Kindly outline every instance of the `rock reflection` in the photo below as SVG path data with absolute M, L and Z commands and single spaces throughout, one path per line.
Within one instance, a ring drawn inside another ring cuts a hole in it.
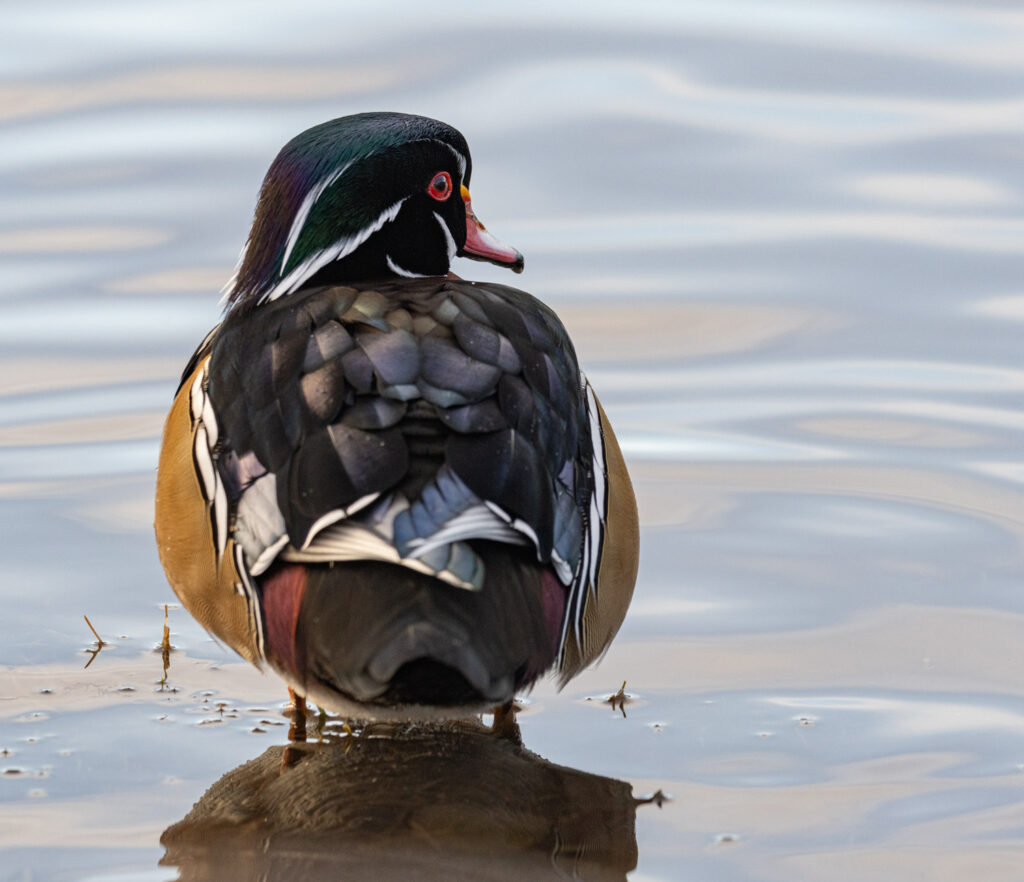
M 160 839 L 167 852 L 160 863 L 178 867 L 181 881 L 263 879 L 537 879 L 623 880 L 636 865 L 635 800 L 629 783 L 555 765 L 528 751 L 514 739 L 499 736 L 477 723 L 409 727 L 377 724 L 357 735 L 269 748 L 263 755 L 227 773 L 208 790 L 184 819 L 168 828 Z

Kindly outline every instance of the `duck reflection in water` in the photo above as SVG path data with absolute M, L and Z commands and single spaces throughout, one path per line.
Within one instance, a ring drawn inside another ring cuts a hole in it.
M 475 721 L 429 724 L 371 724 L 354 736 L 329 733 L 321 741 L 277 746 L 222 776 L 184 819 L 168 828 L 160 839 L 167 852 L 161 864 L 179 867 L 181 881 L 266 879 L 339 879 L 497 880 L 546 879 L 621 880 L 636 866 L 635 800 L 629 783 L 555 765 L 522 747 L 513 722 L 501 735 Z

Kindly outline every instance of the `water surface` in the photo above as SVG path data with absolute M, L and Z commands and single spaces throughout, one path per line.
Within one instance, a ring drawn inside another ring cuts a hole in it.
M 617 431 L 637 487 L 643 532 L 642 565 L 633 609 L 607 658 L 559 694 L 550 683 L 535 690 L 520 720 L 525 746 L 554 764 L 631 785 L 636 797 L 663 789 L 673 801 L 636 808 L 637 880 L 1012 879 L 1020 878 L 1024 715 L 1024 565 L 1022 148 L 1024 14 L 1011 2 L 661 2 L 488 6 L 297 2 L 256 12 L 242 3 L 63 3 L 5 8 L 0 44 L 0 592 L 0 879 L 177 879 L 158 840 L 220 776 L 286 741 L 282 686 L 223 651 L 172 601 L 151 540 L 151 501 L 160 427 L 185 359 L 219 315 L 218 297 L 246 233 L 260 179 L 279 146 L 304 127 L 345 113 L 386 108 L 438 116 L 463 130 L 474 152 L 474 205 L 491 228 L 527 255 L 521 278 L 474 262 L 455 271 L 528 288 L 561 313 Z M 167 602 L 175 651 L 166 681 L 157 651 Z M 632 699 L 623 715 L 600 700 L 625 682 Z M 110 645 L 90 661 L 86 613 Z

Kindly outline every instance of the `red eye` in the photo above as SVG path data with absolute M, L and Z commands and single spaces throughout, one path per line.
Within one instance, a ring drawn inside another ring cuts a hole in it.
M 436 174 L 431 181 L 427 191 L 430 196 L 438 201 L 444 201 L 449 198 L 453 190 L 451 177 L 448 172 L 443 171 Z

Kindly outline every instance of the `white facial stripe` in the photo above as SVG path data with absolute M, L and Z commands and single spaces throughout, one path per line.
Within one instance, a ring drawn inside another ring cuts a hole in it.
M 371 236 L 396 217 L 407 198 L 405 197 L 384 210 L 377 219 L 354 235 L 342 238 L 326 248 L 313 254 L 259 299 L 261 304 L 275 300 L 295 290 L 304 282 L 322 268 L 333 261 L 342 259 L 356 250 Z
M 426 275 L 413 272 L 405 269 L 394 262 L 390 255 L 386 255 L 386 264 L 395 274 L 409 278 L 423 278 L 427 277 Z
M 280 273 L 284 271 L 291 253 L 304 227 L 312 208 L 328 187 L 332 186 L 353 164 L 355 160 L 352 160 L 326 177 L 306 194 L 297 212 L 290 229 L 286 242 L 286 247 L 280 268 Z
M 436 139 L 432 139 L 442 144 L 450 150 L 455 157 L 459 168 L 459 172 L 460 181 L 464 179 L 467 163 L 466 157 L 449 143 L 445 141 L 441 141 Z
M 437 212 L 432 212 L 440 226 L 446 241 L 449 267 L 456 255 L 457 247 L 453 237 L 449 229 L 442 216 Z

